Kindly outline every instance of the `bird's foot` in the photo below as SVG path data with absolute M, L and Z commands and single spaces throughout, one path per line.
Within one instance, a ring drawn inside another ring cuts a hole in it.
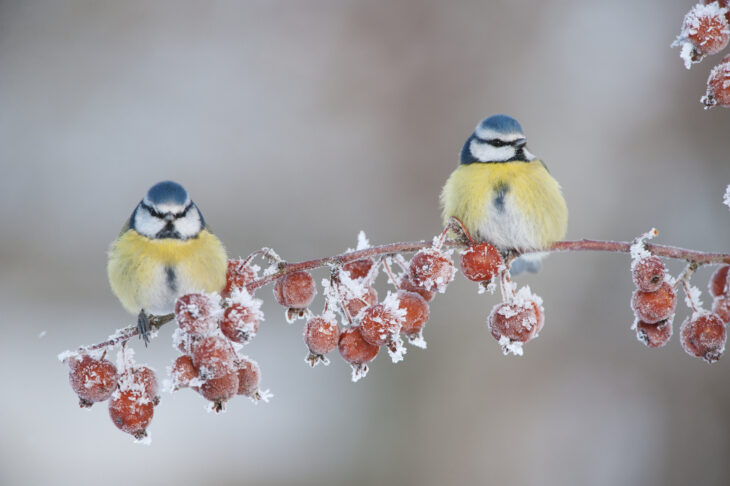
M 144 342 L 145 347 L 147 347 L 150 340 L 149 334 L 150 328 L 150 321 L 147 315 L 144 310 L 141 310 L 138 316 L 137 325 L 137 330 L 141 340 Z

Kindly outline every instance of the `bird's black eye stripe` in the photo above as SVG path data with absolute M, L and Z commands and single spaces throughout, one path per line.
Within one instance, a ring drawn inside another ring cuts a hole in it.
M 140 205 L 144 208 L 152 215 L 157 218 L 162 219 L 166 218 L 166 214 L 158 211 L 152 207 L 143 202 Z M 185 208 L 182 212 L 173 214 L 174 218 L 177 219 L 185 216 L 192 207 L 194 203 L 190 202 Z
M 499 139 L 493 139 L 485 141 L 490 145 L 496 147 L 500 147 L 508 145 L 510 145 L 510 143 Z
M 158 211 L 152 207 L 141 201 L 140 205 L 152 215 L 157 218 L 164 219 L 164 214 Z

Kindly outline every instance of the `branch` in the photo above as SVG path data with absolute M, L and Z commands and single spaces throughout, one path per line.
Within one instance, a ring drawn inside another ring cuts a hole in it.
M 309 270 L 326 266 L 341 266 L 352 261 L 375 257 L 415 252 L 433 245 L 431 239 L 411 242 L 400 242 L 376 246 L 361 250 L 352 251 L 328 257 L 294 263 L 280 262 L 282 267 L 279 271 L 250 282 L 246 287 L 251 295 L 257 289 L 275 281 L 290 273 L 303 270 Z M 652 244 L 646 244 L 646 249 L 653 254 L 665 258 L 685 260 L 699 265 L 708 264 L 730 264 L 730 254 L 703 252 L 676 247 Z M 546 252 L 591 251 L 625 253 L 629 253 L 632 243 L 583 239 L 583 240 L 556 242 Z M 130 339 L 138 334 L 136 324 L 123 329 L 103 342 L 81 348 L 87 350 L 96 350 L 117 345 Z M 158 329 L 175 318 L 172 314 L 162 316 L 150 316 L 150 329 Z M 452 240 L 446 240 L 442 246 L 453 249 L 464 248 L 466 244 Z M 262 254 L 259 249 L 255 254 Z

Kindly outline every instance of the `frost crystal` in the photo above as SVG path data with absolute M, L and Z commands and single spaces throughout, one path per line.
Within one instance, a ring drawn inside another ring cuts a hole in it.
M 730 207 L 730 185 L 728 185 L 725 192 L 723 200 L 723 202 L 729 209 Z
M 523 343 L 518 341 L 511 341 L 507 336 L 501 336 L 499 342 L 499 343 L 505 356 L 511 353 L 516 356 L 523 356 Z
M 701 309 L 703 305 L 701 298 L 701 291 L 697 287 L 693 286 L 688 286 L 687 289 L 688 289 L 685 295 L 685 301 L 686 305 L 690 308 L 695 308 Z
M 637 263 L 642 259 L 652 256 L 650 252 L 645 248 L 646 241 L 652 239 L 658 235 L 658 231 L 653 227 L 650 231 L 636 238 L 630 248 L 630 255 L 632 260 L 631 269 L 633 271 Z
M 407 351 L 403 344 L 402 338 L 398 335 L 395 335 L 393 338 L 391 343 L 388 347 L 388 353 L 391 358 L 393 363 L 397 363 L 403 360 L 403 358 Z
M 366 249 L 370 247 L 370 244 L 368 239 L 366 236 L 365 232 L 361 230 L 358 234 L 358 239 L 357 246 L 356 250 L 362 250 Z
M 369 368 L 366 364 L 362 364 L 358 365 L 351 365 L 352 370 L 352 374 L 351 378 L 353 383 L 355 383 L 366 376 Z

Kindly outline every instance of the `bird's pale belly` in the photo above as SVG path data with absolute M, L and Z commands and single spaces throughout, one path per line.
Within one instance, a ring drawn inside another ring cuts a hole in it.
M 487 217 L 478 226 L 477 235 L 480 240 L 486 240 L 501 249 L 511 249 L 528 250 L 541 248 L 540 234 L 535 229 L 534 222 L 525 215 L 516 205 L 511 195 L 508 191 L 506 194 L 497 195 L 485 203 L 486 207 L 484 213 Z
M 138 294 L 138 305 L 149 314 L 156 315 L 161 315 L 173 312 L 176 300 L 183 295 L 203 291 L 200 287 L 200 282 L 194 282 L 188 275 L 188 269 L 179 265 L 166 265 L 158 264 L 152 271 L 153 277 L 148 284 L 140 288 Z

